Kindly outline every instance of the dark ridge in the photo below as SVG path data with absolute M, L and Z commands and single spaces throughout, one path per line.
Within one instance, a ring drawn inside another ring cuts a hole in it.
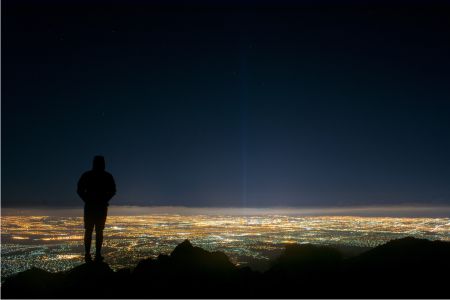
M 150 258 L 140 261 L 134 270 L 126 269 L 114 271 L 105 263 L 95 263 L 83 264 L 65 272 L 53 273 L 35 268 L 19 273 L 6 279 L 2 287 L 2 298 L 256 298 L 450 298 L 446 274 L 450 266 L 450 242 L 432 241 L 408 237 L 391 241 L 353 257 L 345 258 L 340 251 L 332 247 L 309 245 L 289 245 L 280 256 L 272 261 L 270 269 L 265 272 L 254 271 L 248 267 L 239 268 L 232 264 L 223 252 L 210 252 L 194 246 L 187 240 L 177 246 L 170 255 L 159 255 L 157 259 Z

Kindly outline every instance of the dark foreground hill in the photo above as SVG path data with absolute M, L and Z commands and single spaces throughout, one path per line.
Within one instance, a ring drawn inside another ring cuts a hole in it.
M 450 298 L 449 278 L 448 273 L 450 269 L 450 243 L 409 238 L 391 241 L 354 257 L 344 259 L 339 251 L 329 247 L 309 245 L 291 245 L 273 262 L 270 269 L 263 273 L 253 271 L 249 268 L 238 268 L 231 263 L 226 255 L 221 252 L 209 252 L 194 246 L 187 240 L 176 247 L 170 255 L 161 255 L 156 259 L 141 260 L 134 270 L 126 269 L 114 271 L 105 263 L 84 264 L 65 272 L 53 273 L 34 268 L 7 278 L 2 286 L 2 298 L 255 298 L 446 298 Z

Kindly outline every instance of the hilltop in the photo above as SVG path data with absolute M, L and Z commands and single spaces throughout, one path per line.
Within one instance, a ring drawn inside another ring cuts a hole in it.
M 391 241 L 353 257 L 347 258 L 337 249 L 333 247 L 295 244 L 287 246 L 280 256 L 271 262 L 271 267 L 265 272 L 254 271 L 248 267 L 240 268 L 231 263 L 227 256 L 221 252 L 210 252 L 194 246 L 187 240 L 180 244 L 168 255 L 160 255 L 155 259 L 150 258 L 140 261 L 134 269 L 122 269 L 114 272 L 106 263 L 96 263 L 84 264 L 67 271 L 54 273 L 35 268 L 17 274 L 6 279 L 2 287 L 2 298 L 254 298 L 450 298 L 450 293 L 447 284 L 448 277 L 444 275 L 450 268 L 450 243 L 409 237 Z

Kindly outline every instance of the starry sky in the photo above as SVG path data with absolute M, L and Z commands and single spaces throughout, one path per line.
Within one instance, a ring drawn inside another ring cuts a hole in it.
M 439 2 L 403 2 L 401 6 L 380 2 L 284 1 L 218 2 L 192 1 L 188 4 L 178 1 L 56 1 L 2 0 L 2 207 L 65 207 L 83 205 L 75 191 L 80 174 L 89 169 L 94 155 L 105 155 L 108 170 L 115 177 L 118 192 L 111 205 L 177 205 L 199 207 L 337 206 L 418 204 L 423 205 L 450 204 L 450 6 Z

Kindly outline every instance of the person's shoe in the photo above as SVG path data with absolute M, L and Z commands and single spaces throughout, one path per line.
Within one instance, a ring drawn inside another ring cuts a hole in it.
M 91 255 L 92 254 L 85 254 L 85 262 L 87 263 L 91 263 L 93 261 Z
M 100 255 L 96 255 L 94 261 L 97 262 L 103 262 L 104 258 L 104 257 Z

